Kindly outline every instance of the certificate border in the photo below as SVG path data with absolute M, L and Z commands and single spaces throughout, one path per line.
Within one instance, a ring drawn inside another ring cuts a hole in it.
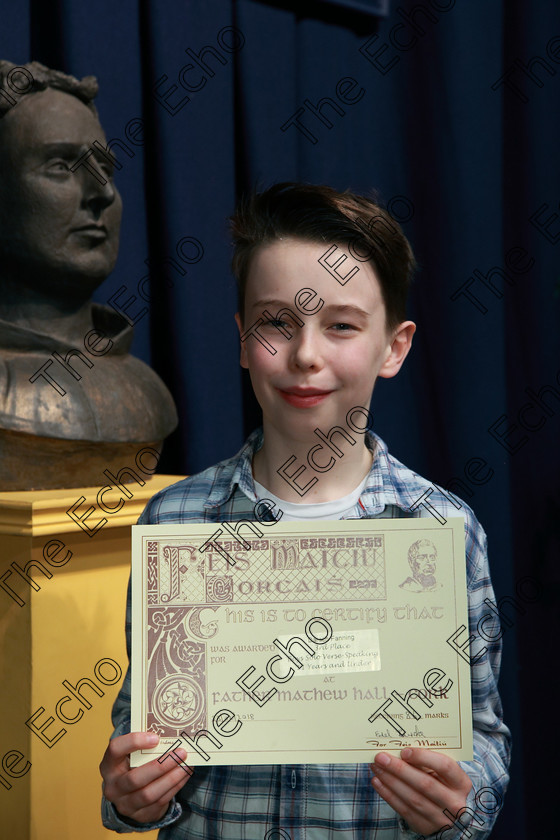
M 134 605 L 141 601 L 141 634 L 137 630 L 139 613 L 137 607 L 132 614 L 132 696 L 139 699 L 132 702 L 131 716 L 134 728 L 144 729 L 146 724 L 147 706 L 147 674 L 145 668 L 139 668 L 137 663 L 144 661 L 147 654 L 148 616 L 147 581 L 147 541 L 159 537 L 174 539 L 184 539 L 184 524 L 194 527 L 191 539 L 203 542 L 216 530 L 216 523 L 168 523 L 163 525 L 133 526 L 132 592 Z M 436 532 L 446 526 L 451 533 L 453 600 L 454 626 L 460 626 L 458 616 L 461 611 L 461 600 L 468 627 L 468 602 L 465 565 L 465 576 L 462 588 L 458 579 L 464 543 L 464 517 L 451 517 L 438 528 L 427 517 L 413 517 L 406 520 L 409 524 L 403 527 L 403 520 L 386 518 L 318 521 L 312 524 L 322 533 L 332 531 L 339 534 L 341 522 L 352 523 L 356 530 L 366 532 L 369 528 L 374 536 L 383 530 L 398 533 L 411 530 Z M 459 743 L 452 747 L 441 747 L 442 751 L 450 755 L 464 751 L 468 727 L 469 740 L 472 737 L 472 715 L 463 727 L 464 708 L 462 698 L 463 679 L 461 675 L 457 656 L 455 663 L 455 676 L 458 694 L 458 735 Z M 370 756 L 381 749 L 392 753 L 402 748 L 384 745 L 379 747 L 366 746 L 346 749 L 338 747 L 313 748 L 313 753 L 340 753 L 354 756 L 341 763 L 356 763 L 356 754 L 366 753 Z M 254 607 L 289 606 L 300 607 L 305 604 L 321 602 L 320 597 L 294 599 L 268 602 L 235 600 L 234 607 L 249 605 Z M 283 763 L 277 759 L 285 753 L 292 757 L 290 763 L 311 763 L 307 758 L 297 759 L 298 751 L 293 749 L 275 749 L 273 753 L 268 749 L 250 748 L 252 757 L 268 752 L 270 759 L 257 764 Z M 387 604 L 391 599 L 387 582 L 388 574 L 386 558 L 383 559 L 387 587 L 384 598 L 374 600 L 370 598 L 334 599 L 327 601 L 328 606 L 367 602 L 373 607 Z M 277 535 L 301 537 L 302 522 L 289 522 L 274 526 Z M 229 749 L 223 763 L 227 766 L 233 756 L 246 755 L 246 750 Z M 161 754 L 161 746 L 158 751 L 148 750 L 142 751 L 142 763 Z M 208 661 L 205 673 L 206 690 L 208 690 Z M 411 740 L 405 735 L 390 741 Z M 220 766 L 213 761 L 201 766 Z M 459 526 L 462 530 L 458 547 L 457 542 Z M 192 606 L 207 606 L 198 603 Z M 437 741 L 437 736 L 430 737 Z

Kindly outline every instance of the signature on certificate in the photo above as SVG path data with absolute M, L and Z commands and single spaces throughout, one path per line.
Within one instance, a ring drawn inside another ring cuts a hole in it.
M 376 740 L 369 740 L 364 743 L 372 746 L 386 749 L 410 747 L 447 747 L 447 741 L 441 740 L 432 740 L 424 738 L 425 739 L 411 739 L 407 740 L 399 739 L 393 739 L 383 742 Z

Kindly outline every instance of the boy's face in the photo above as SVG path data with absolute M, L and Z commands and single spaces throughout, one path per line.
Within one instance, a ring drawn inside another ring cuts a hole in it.
M 397 373 L 408 352 L 415 328 L 413 322 L 405 322 L 391 331 L 386 330 L 386 313 L 379 283 L 371 264 L 357 263 L 351 256 L 339 273 L 347 274 L 347 266 L 359 265 L 359 270 L 343 286 L 318 262 L 329 246 L 295 239 L 286 239 L 258 248 L 251 261 L 246 290 L 244 322 L 236 315 L 240 334 L 251 328 L 260 317 L 264 322 L 258 329 L 259 336 L 275 349 L 275 355 L 252 334 L 241 343 L 241 365 L 249 370 L 255 394 L 262 408 L 265 427 L 270 424 L 282 435 L 298 440 L 306 441 L 318 426 L 326 434 L 335 424 L 344 427 L 347 412 L 358 405 L 368 409 L 376 377 L 392 377 Z M 288 315 L 281 315 L 277 322 L 262 314 L 265 309 L 274 317 L 286 306 L 303 322 L 303 327 Z M 299 299 L 300 306 L 315 314 L 304 314 L 293 301 L 302 289 L 312 290 L 318 294 L 304 293 Z M 365 419 L 354 414 L 354 423 L 365 426 Z M 288 330 L 291 338 L 285 337 L 274 324 Z

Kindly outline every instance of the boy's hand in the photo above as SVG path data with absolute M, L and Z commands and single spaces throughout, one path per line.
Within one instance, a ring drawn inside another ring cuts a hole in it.
M 422 748 L 407 749 L 401 751 L 401 758 L 381 752 L 377 754 L 371 767 L 375 775 L 371 782 L 382 798 L 407 822 L 411 829 L 421 834 L 430 835 L 451 822 L 442 812 L 447 808 L 453 815 L 466 806 L 466 798 L 472 787 L 472 781 L 455 760 L 443 754 Z
M 103 791 L 106 799 L 114 805 L 120 815 L 141 823 L 157 821 L 164 816 L 173 797 L 183 786 L 191 776 L 172 759 L 160 762 L 156 759 L 140 767 L 131 769 L 129 765 L 129 755 L 133 751 L 155 745 L 160 740 L 154 733 L 136 732 L 116 737 L 110 741 L 99 768 L 103 779 Z M 186 758 L 186 751 L 179 748 L 174 751 L 180 759 Z

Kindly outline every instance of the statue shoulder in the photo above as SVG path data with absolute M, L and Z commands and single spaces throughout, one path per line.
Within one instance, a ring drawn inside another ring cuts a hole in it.
M 177 414 L 173 399 L 167 387 L 154 371 L 138 359 L 128 354 L 90 357 L 83 353 L 60 355 L 62 362 L 49 353 L 38 351 L 17 353 L 0 349 L 0 428 L 48 437 L 96 441 L 161 441 L 173 431 L 177 424 Z

